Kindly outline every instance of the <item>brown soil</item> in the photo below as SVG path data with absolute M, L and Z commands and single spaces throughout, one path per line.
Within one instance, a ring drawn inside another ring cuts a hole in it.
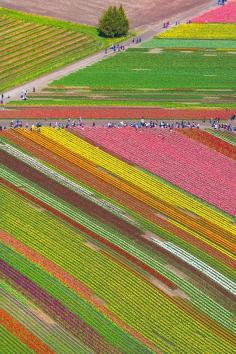
M 178 297 L 184 299 L 191 300 L 190 297 L 181 290 L 179 289 L 172 290 L 162 282 L 159 280 L 153 277 L 150 277 L 151 282 L 158 288 L 160 289 L 169 296 L 173 298 L 174 297 Z
M 150 49 L 148 53 L 155 54 L 161 53 L 163 50 L 162 48 L 152 48 L 154 49 Z
M 169 219 L 166 215 L 159 212 L 157 212 L 156 215 L 160 218 L 164 220 L 168 220 Z
M 188 276 L 177 268 L 171 264 L 167 264 L 169 265 L 166 265 L 166 268 L 178 276 L 183 279 L 188 280 Z
M 41 212 L 46 212 L 44 211 L 46 210 L 41 207 L 32 203 L 31 202 L 31 206 L 32 208 Z
M 33 313 L 38 318 L 46 324 L 51 326 L 55 324 L 56 322 L 50 317 L 48 315 L 38 308 L 33 307 L 29 307 L 31 313 Z
M 96 251 L 100 251 L 100 248 L 96 245 L 93 243 L 89 241 L 87 241 L 86 244 L 88 247 Z
M 97 304 L 101 306 L 105 306 L 106 304 L 106 302 L 101 298 L 95 294 L 93 297 L 93 301 Z
M 158 240 L 161 241 L 165 241 L 165 240 L 156 234 L 153 233 L 149 231 L 146 231 L 144 235 L 143 236 L 145 239 L 150 240 L 153 238 Z
M 27 0 L 0 0 L 0 5 L 6 7 L 44 15 L 56 17 L 80 23 L 84 23 L 92 25 L 97 25 L 99 18 L 105 9 L 110 5 L 119 5 L 122 3 L 130 20 L 132 28 L 140 26 L 147 25 L 161 21 L 170 19 L 172 17 L 178 16 L 181 12 L 190 11 L 194 14 L 195 13 L 194 9 L 201 7 L 207 9 L 213 2 L 210 0 L 174 0 L 170 1 L 158 0 L 153 1 L 151 0 L 122 0 L 92 0 L 88 1 L 82 0 L 43 0 L 39 1 Z

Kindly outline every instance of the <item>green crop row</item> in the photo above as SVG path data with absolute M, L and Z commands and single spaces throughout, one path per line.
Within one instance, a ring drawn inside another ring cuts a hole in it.
M 236 134 L 228 132 L 216 130 L 211 129 L 207 129 L 208 132 L 212 134 L 229 143 L 235 146 L 236 146 Z
M 19 85 L 27 81 L 30 81 L 42 75 L 50 72 L 70 63 L 74 61 L 78 60 L 92 53 L 95 49 L 94 45 L 93 43 L 83 47 L 83 50 L 78 50 L 71 45 L 70 50 L 58 54 L 56 50 L 52 55 L 50 61 L 48 56 L 44 59 L 38 60 L 35 63 L 33 60 L 31 66 L 28 65 L 28 71 L 24 66 L 18 69 L 18 74 L 11 73 L 11 80 L 9 80 L 9 76 L 5 81 L 1 80 L 1 86 L 2 90 L 6 90 L 15 85 Z M 19 105 L 21 102 L 18 101 Z
M 102 61 L 93 65 L 56 81 L 51 85 L 76 86 L 89 86 L 90 88 L 111 89 L 115 88 L 118 89 L 158 89 L 171 88 L 175 89 L 179 88 L 184 89 L 191 88 L 214 89 L 235 89 L 236 71 L 236 64 L 234 56 L 226 53 L 221 53 L 217 52 L 209 55 L 203 51 L 195 53 L 170 52 L 156 53 L 153 54 L 140 52 L 137 56 L 136 52 L 128 51 Z
M 0 245 L 0 252 L 2 257 L 7 263 L 30 279 L 36 284 L 42 288 L 48 293 L 60 301 L 70 310 L 94 328 L 99 333 L 114 345 L 130 354 L 129 348 L 135 349 L 137 353 L 143 353 L 150 353 L 148 349 L 145 348 L 133 338 L 126 333 L 100 312 L 93 306 L 47 272 L 21 255 L 4 245 Z M 110 331 L 106 331 L 108 327 Z
M 236 47 L 236 40 L 210 40 L 178 39 L 161 39 L 155 38 L 151 40 L 144 42 L 141 44 L 141 48 L 145 49 L 162 48 L 200 48 L 215 49 L 220 48 L 231 49 L 235 49 Z
M 201 311 L 205 312 L 223 325 L 234 330 L 234 325 L 231 320 L 231 313 L 224 309 L 200 291 L 186 281 L 177 276 L 163 267 L 157 260 L 153 260 L 136 249 L 135 253 L 138 258 L 155 269 L 175 283 L 190 296 L 195 306 Z M 116 239 L 114 235 L 112 240 L 107 231 L 99 230 L 99 226 L 95 225 L 93 230 L 91 217 L 87 222 L 82 214 L 83 213 L 78 214 L 61 201 L 50 196 L 43 197 L 42 192 L 38 189 L 34 192 L 29 184 L 25 179 L 17 179 L 16 173 L 12 179 L 6 171 L 7 174 L 2 174 L 3 177 L 9 179 L 17 185 L 23 185 L 27 190 L 30 193 L 36 194 L 39 199 L 43 198 L 44 202 L 61 211 L 76 221 L 77 221 L 91 230 L 99 234 L 99 233 L 104 237 L 118 245 L 132 254 L 132 245 L 128 246 L 127 242 L 122 241 L 120 237 Z M 50 253 L 44 256 L 48 257 L 53 248 L 50 252 L 50 244 L 52 241 L 51 237 L 50 240 L 46 241 L 47 249 L 44 250 Z M 20 220 L 18 227 L 19 229 L 21 226 Z M 69 267 L 68 271 L 72 271 Z M 59 245 L 57 247 L 58 250 Z
M 55 41 L 48 45 L 37 48 L 33 53 L 24 53 L 22 56 L 22 60 L 24 60 L 25 64 L 23 68 L 24 69 L 28 67 L 28 63 L 36 63 L 41 59 L 39 58 L 44 58 L 48 60 L 54 59 L 56 51 L 60 56 L 60 54 L 65 55 L 68 51 L 68 49 L 73 49 L 73 51 L 83 49 L 90 42 L 85 38 L 80 38 L 68 39 L 64 43 L 60 41 L 55 43 Z M 4 79 L 9 76 L 17 74 L 22 68 L 22 64 L 16 54 L 11 60 L 6 60 L 0 68 L 0 77 Z
M 155 233 L 172 242 L 182 248 L 186 251 L 191 253 L 201 260 L 205 262 L 223 274 L 231 279 L 234 279 L 234 272 L 229 268 L 198 248 L 192 246 L 187 242 L 181 239 L 177 238 L 172 234 L 153 224 L 130 210 L 119 205 L 118 207 L 122 208 L 123 212 L 128 213 L 136 222 L 143 230 L 150 229 Z M 182 191 L 185 195 L 189 195 L 189 193 L 183 191 L 179 188 L 170 184 L 159 177 L 147 171 L 143 170 L 144 173 L 151 176 L 159 181 L 165 182 L 168 185 L 178 191 Z M 55 170 L 69 179 L 78 184 L 78 181 L 72 178 L 68 175 L 60 171 L 53 166 L 48 164 L 46 165 Z M 96 194 L 99 199 L 104 199 L 104 194 L 102 196 L 92 189 L 89 190 Z M 8 139 L 3 138 L 1 139 L 7 143 L 9 143 Z M 193 200 L 199 201 L 199 199 L 192 195 Z M 222 211 L 222 214 L 225 218 L 228 215 Z M 12 144 L 15 148 L 19 149 L 18 145 Z M 106 198 L 111 204 L 115 202 L 111 200 Z M 203 205 L 207 205 L 210 207 L 206 202 L 202 201 Z M 217 213 L 219 210 L 213 207 L 212 207 Z M 191 234 L 192 230 L 187 230 Z M 139 247 L 139 250 L 143 250 L 143 248 Z M 57 150 L 61 149 L 59 146 Z M 22 151 L 26 154 L 28 152 Z M 150 253 L 147 254 L 150 255 Z
M 88 248 L 80 252 L 82 246 L 81 243 L 75 255 L 76 239 L 72 245 L 68 238 L 69 235 L 64 233 L 60 240 L 59 235 L 54 232 L 53 237 L 57 243 L 57 252 L 55 252 L 55 247 L 52 242 L 46 239 L 45 233 L 41 236 L 42 232 L 38 232 L 39 228 L 44 225 L 39 222 L 35 223 L 35 218 L 32 220 L 30 229 L 22 230 L 21 222 L 20 218 L 14 221 L 14 211 L 11 206 L 12 213 L 7 216 L 11 225 L 11 233 L 31 247 L 36 249 L 47 257 L 53 259 L 58 264 L 63 263 L 63 269 L 69 268 L 69 272 L 83 278 L 84 283 L 90 283 L 90 287 L 103 299 L 115 313 L 120 313 L 120 315 L 127 323 L 130 322 L 142 333 L 157 343 L 164 350 L 171 353 L 176 351 L 166 342 L 175 343 L 175 349 L 182 348 L 182 352 L 187 349 L 190 354 L 194 347 L 202 348 L 203 353 L 207 352 L 210 347 L 216 345 L 227 354 L 230 349 L 228 342 L 220 342 L 205 326 L 198 324 L 197 327 L 195 321 L 184 314 L 182 310 L 178 309 L 161 294 L 157 295 L 155 290 L 133 275 L 116 264 L 95 251 Z M 24 274 L 29 276 L 32 272 L 32 268 L 29 264 L 24 266 L 20 260 L 15 258 L 5 250 L 3 254 L 4 259 L 14 267 L 19 269 Z M 198 336 L 194 335 L 195 330 L 201 333 L 204 338 L 209 340 L 204 347 L 198 342 Z M 51 293 L 54 287 L 47 281 L 40 285 L 46 288 L 50 288 Z M 189 346 L 186 341 L 188 336 L 193 336 L 196 341 Z M 62 297 L 62 292 L 58 286 L 55 286 L 56 296 Z M 39 269 L 36 269 L 35 280 L 38 283 L 40 279 Z M 151 329 L 156 331 L 161 336 L 150 334 Z M 70 301 L 70 297 L 66 296 L 66 302 Z M 179 318 L 183 319 L 183 329 Z M 38 229 L 35 234 L 33 229 Z M 105 274 L 101 269 L 106 269 Z M 100 258 L 101 264 L 97 263 Z M 74 307 L 77 302 L 73 301 Z M 185 343 L 183 348 L 181 343 Z M 26 220 L 23 216 L 22 220 Z M 35 224 L 39 225 L 35 228 Z M 50 226 L 48 232 L 50 234 Z M 90 267 L 93 271 L 89 271 Z M 176 321 L 178 318 L 178 326 Z
M 98 36 L 96 28 L 40 16 L 25 13 L 7 9 L 0 8 L 0 20 L 2 17 L 2 28 L 0 36 L 1 42 L 1 52 L 3 55 L 2 61 L 0 90 L 3 91 L 33 79 L 41 75 L 57 69 L 62 66 L 71 63 L 97 51 L 102 48 L 109 45 L 109 41 Z M 53 54 L 47 58 L 48 62 L 41 62 L 39 58 L 49 51 Z M 76 39 L 79 35 L 86 39 L 80 47 Z M 55 41 L 47 41 L 47 34 L 51 35 L 55 33 Z M 4 78 L 2 69 L 7 68 L 8 76 Z M 71 43 L 71 50 L 68 50 L 67 44 Z M 26 44 L 26 37 L 30 47 Z M 16 68 L 12 63 L 18 64 Z M 18 75 L 20 69 L 21 76 Z M 29 66 L 30 61 L 33 65 Z M 41 47 L 38 47 L 40 42 Z M 27 55 L 27 62 L 25 60 Z M 23 59 L 24 65 L 22 63 Z
M 162 341 L 158 336 L 154 336 L 156 342 L 164 349 L 171 353 L 173 352 L 171 347 L 165 344 L 168 342 L 173 342 L 173 336 L 179 341 L 185 341 L 184 338 L 181 327 L 180 322 L 177 323 L 175 319 L 185 316 L 184 317 L 185 328 L 184 333 L 186 329 L 189 336 L 194 328 L 191 325 L 191 319 L 184 315 L 181 311 L 174 307 L 169 302 L 168 307 L 168 311 L 161 296 L 155 297 L 151 300 L 153 291 L 151 287 L 148 291 L 147 286 L 144 287 L 143 282 L 137 279 L 134 281 L 134 276 L 130 276 L 128 272 L 120 268 L 118 273 L 117 265 L 108 261 L 102 260 L 102 270 L 107 264 L 106 273 L 108 273 L 105 280 L 100 278 L 103 277 L 101 273 L 97 273 L 98 264 L 94 263 L 97 257 L 93 254 L 92 259 L 89 254 L 85 265 L 83 261 L 80 267 L 85 268 L 86 266 L 84 282 L 90 282 L 93 289 L 95 285 L 99 290 L 95 292 L 104 299 L 109 304 L 108 292 L 115 291 L 114 287 L 119 289 L 119 293 L 113 292 L 113 300 L 114 306 L 108 306 L 115 312 L 122 312 L 121 316 L 129 322 L 133 322 L 137 321 L 143 325 L 139 332 L 144 332 L 148 337 L 148 332 L 150 332 L 150 326 L 152 328 L 158 326 L 156 330 L 162 338 Z M 23 265 L 18 256 L 17 259 L 13 257 L 12 253 L 8 255 L 5 248 L 3 258 L 14 267 L 19 269 L 24 274 L 28 276 L 32 276 L 32 268 L 29 264 Z M 69 266 L 71 273 L 76 271 L 76 256 L 74 256 L 72 260 L 69 256 L 71 251 L 69 249 L 65 258 L 65 251 L 66 243 L 64 240 L 64 253 L 61 248 L 61 240 L 57 251 L 58 255 L 57 258 L 62 257 L 61 261 L 56 261 L 59 262 L 63 261 L 64 267 L 68 267 L 67 262 L 71 259 Z M 174 334 L 168 335 L 168 331 L 169 327 L 166 327 L 166 321 L 170 325 L 174 323 L 178 325 L 174 328 L 172 326 Z M 47 281 L 40 285 L 45 288 L 50 286 L 50 294 L 53 290 L 52 284 Z M 214 337 L 208 333 L 207 335 L 205 331 L 203 335 L 206 339 L 209 335 L 213 343 L 207 343 L 207 346 L 210 346 L 214 343 Z M 56 286 L 56 296 L 62 297 L 61 287 Z M 37 267 L 35 281 L 40 282 L 40 276 L 38 267 Z M 120 287 L 122 282 L 124 284 L 128 281 L 129 286 L 124 288 Z M 198 324 L 198 331 L 203 331 L 204 326 Z M 155 309 L 157 308 L 159 313 L 158 318 L 153 315 L 153 311 L 157 315 Z M 148 322 L 148 327 L 140 320 L 145 317 L 145 322 Z M 47 251 L 52 253 L 51 257 L 55 257 L 55 252 L 49 250 Z M 71 301 L 69 296 L 67 295 L 66 299 L 67 303 Z M 89 266 L 95 273 L 90 275 Z M 110 287 L 104 286 L 109 279 Z M 175 346 L 177 348 L 182 345 L 178 342 Z M 192 345 L 191 345 L 188 352 L 192 353 Z M 111 270 L 112 272 L 112 278 L 108 277 Z M 130 291 L 127 289 L 132 289 L 133 296 L 131 296 Z M 154 301 L 153 306 L 150 307 L 150 302 Z M 140 291 L 136 294 L 137 285 Z M 123 295 L 121 289 L 126 290 Z M 127 305 L 128 300 L 129 306 L 124 306 L 124 302 Z M 77 302 L 73 301 L 73 305 L 75 306 Z M 39 244 L 39 237 L 36 243 Z M 163 339 L 164 332 L 166 339 Z M 137 311 L 137 306 L 141 307 Z M 78 260 L 80 259 L 80 255 L 78 255 Z M 81 269 L 79 269 L 79 273 L 81 274 Z M 83 251 L 83 259 L 85 255 Z M 164 319 L 160 319 L 162 315 Z M 78 275 L 78 269 L 77 271 L 77 277 Z M 135 303 L 139 303 L 136 306 Z M 77 304 L 77 310 L 79 307 Z M 228 346 L 227 344 L 225 350 Z
M 11 350 L 11 353 L 32 354 L 35 352 L 29 348 L 11 333 L 2 325 L 0 325 L 0 345 L 2 353 L 9 353 L 9 350 Z
M 75 34 L 61 33 L 59 37 L 55 32 L 51 32 L 44 35 L 38 35 L 32 38 L 32 41 L 30 38 L 30 43 L 26 41 L 27 42 L 23 41 L 19 46 L 16 42 L 11 45 L 12 50 L 9 50 L 9 47 L 7 47 L 7 54 L 3 52 L 3 55 L 0 55 L 0 59 L 5 61 L 6 60 L 17 57 L 17 52 L 21 51 L 22 58 L 26 52 L 27 53 L 28 53 L 31 57 L 33 53 L 35 56 L 35 51 L 40 49 L 41 48 L 44 50 L 48 50 L 48 46 L 51 44 L 56 44 L 61 43 L 65 41 L 71 41 L 74 39 L 83 38 L 82 34 L 73 33 Z M 86 36 L 85 38 L 88 40 Z
M 63 106 L 67 107 L 80 106 L 95 106 L 103 107 L 107 106 L 112 107 L 149 107 L 172 108 L 229 108 L 236 109 L 236 103 L 204 103 L 200 102 L 198 103 L 191 102 L 187 102 L 183 103 L 170 101 L 171 102 L 150 101 L 132 100 L 110 100 L 106 99 L 104 100 L 88 99 L 72 100 L 68 99 L 45 99 L 47 100 L 40 99 L 29 99 L 26 101 L 12 101 L 5 106 L 16 108 L 22 106 L 32 107 L 49 106 Z M 18 82 L 19 84 L 24 81 L 19 79 Z M 29 80 L 31 79 L 30 75 L 26 75 Z M 167 116 L 162 119 L 168 119 L 169 117 Z
M 15 21 L 19 21 L 28 22 L 36 25 L 45 26 L 51 26 L 56 28 L 65 30 L 70 31 L 80 32 L 85 34 L 94 38 L 94 40 L 99 41 L 101 46 L 106 47 L 113 43 L 120 43 L 128 38 L 127 37 L 123 37 L 115 39 L 107 39 L 99 36 L 98 33 L 97 28 L 95 27 L 82 24 L 73 23 L 68 21 L 61 20 L 50 17 L 37 15 L 9 9 L 5 8 L 0 8 L 0 16 L 8 17 L 10 19 L 14 19 Z M 133 33 L 129 33 L 131 34 L 128 37 L 134 34 Z
M 57 19 L 49 17 L 37 15 L 9 9 L 5 8 L 0 8 L 0 16 L 7 16 L 8 18 L 13 19 L 16 21 L 20 21 L 27 22 L 42 26 L 52 26 L 54 27 L 72 31 L 83 32 L 90 35 L 97 36 L 97 32 L 95 27 L 84 25 L 74 23 Z
M 1 307 L 13 317 L 17 321 L 38 338 L 58 354 L 65 354 L 63 353 L 73 354 L 79 350 L 85 354 L 91 353 L 79 340 L 59 325 L 55 326 L 54 325 L 53 321 L 51 322 L 46 319 L 44 323 L 40 318 L 40 311 L 38 307 L 37 307 L 23 295 L 6 282 L 1 281 L 0 286 L 0 291 Z M 42 311 L 41 316 L 44 317 L 45 313 Z M 39 317 L 35 316 L 35 314 L 39 313 Z

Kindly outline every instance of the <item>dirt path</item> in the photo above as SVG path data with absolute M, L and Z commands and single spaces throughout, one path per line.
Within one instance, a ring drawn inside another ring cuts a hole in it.
M 108 50 L 107 54 L 102 51 L 84 59 L 62 68 L 56 71 L 13 89 L 4 93 L 6 97 L 11 97 L 3 101 L 6 103 L 12 100 L 18 100 L 23 89 L 26 89 L 29 93 L 33 91 L 34 87 L 38 93 L 49 84 L 54 81 L 72 73 L 82 69 L 106 58 L 115 55 L 112 50 Z M 198 0 L 192 1 L 188 1 L 188 6 L 186 5 L 179 8 L 178 12 L 173 10 L 173 8 L 178 9 L 179 3 L 184 2 L 181 0 L 176 1 L 176 7 L 171 2 L 168 8 L 169 12 L 162 16 L 156 17 L 157 20 L 152 24 L 147 25 L 141 30 L 142 41 L 149 40 L 155 35 L 163 31 L 163 21 L 165 21 L 168 14 L 173 14 L 168 19 L 171 23 L 177 20 L 181 22 L 184 22 L 189 19 L 199 15 L 216 5 L 215 0 L 208 0 L 206 5 L 206 1 Z M 15 2 L 0 0 L 0 5 L 4 6 L 13 7 Z M 30 2 L 32 6 L 32 1 L 27 1 L 18 1 L 15 8 L 22 9 L 25 7 L 19 3 L 25 4 Z M 132 47 L 137 45 L 132 43 L 132 38 L 124 43 L 126 49 Z M 30 12 L 31 7 L 26 6 L 25 8 Z M 192 5 L 189 10 L 189 4 L 194 2 Z M 188 8 L 187 12 L 184 8 Z M 45 3 L 49 1 L 42 1 Z

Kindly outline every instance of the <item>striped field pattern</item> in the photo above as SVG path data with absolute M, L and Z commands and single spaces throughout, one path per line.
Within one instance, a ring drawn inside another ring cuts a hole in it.
M 233 315 L 236 292 L 235 275 L 235 242 L 236 230 L 234 213 L 211 202 L 208 198 L 200 199 L 197 192 L 190 192 L 152 169 L 158 166 L 158 159 L 151 161 L 141 148 L 150 141 L 153 153 L 167 148 L 168 136 L 166 131 L 164 139 L 157 139 L 161 133 L 158 128 L 151 131 L 143 130 L 96 128 L 92 130 L 42 128 L 39 130 L 12 129 L 3 131 L 0 136 L 0 185 L 1 201 L 0 224 L 0 245 L 1 347 L 5 353 L 11 348 L 21 353 L 184 353 L 233 353 L 236 326 Z M 183 141 L 188 141 L 192 154 L 201 155 L 201 150 L 212 159 L 220 159 L 226 170 L 235 165 L 233 145 L 222 146 L 222 151 L 216 151 L 215 138 L 210 134 L 184 134 L 180 131 L 169 133 L 176 135 L 175 150 L 184 149 Z M 137 151 L 140 161 L 132 158 L 130 141 L 137 141 L 140 147 Z M 233 203 L 226 194 L 224 204 L 233 209 Z M 219 190 L 212 189 L 209 195 L 216 198 Z M 179 169 L 185 169 L 184 160 L 179 160 Z M 141 159 L 149 161 L 149 168 L 141 163 Z M 212 174 L 216 167 L 212 165 Z
M 30 15 L 0 8 L 0 38 L 1 42 L 0 55 L 0 90 L 3 91 L 31 80 L 43 74 L 47 73 L 79 59 L 96 51 L 102 45 L 96 37 L 89 34 L 78 25 L 65 23 L 62 21 L 51 20 L 43 17 Z

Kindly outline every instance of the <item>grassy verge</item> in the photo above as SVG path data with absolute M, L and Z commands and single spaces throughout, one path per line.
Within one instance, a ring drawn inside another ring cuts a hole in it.
M 208 109 L 223 108 L 221 109 L 231 108 L 236 109 L 236 103 L 199 103 L 187 102 L 185 103 L 149 101 L 133 100 L 85 100 L 65 99 L 61 100 L 57 99 L 47 100 L 29 100 L 27 101 L 12 101 L 7 104 L 6 107 L 15 107 L 13 108 L 22 107 L 53 106 L 96 106 L 123 107 L 144 107 L 177 108 L 210 108 Z

